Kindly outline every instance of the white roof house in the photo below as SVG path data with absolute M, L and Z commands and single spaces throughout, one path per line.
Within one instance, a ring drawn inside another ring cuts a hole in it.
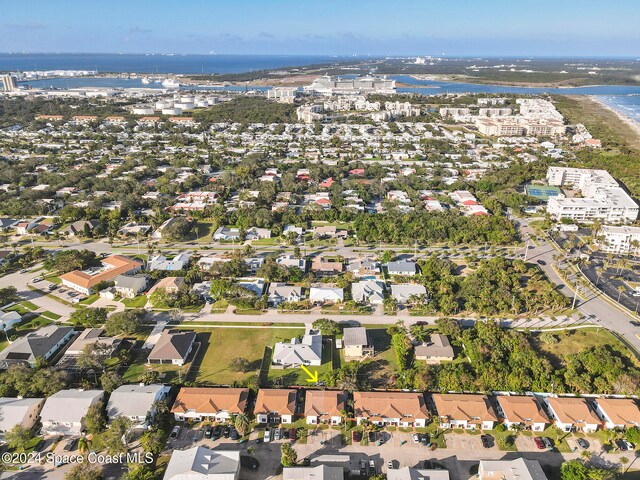
M 268 302 L 276 306 L 284 302 L 297 302 L 303 299 L 302 287 L 299 286 L 287 285 L 283 283 L 270 283 L 268 291 Z
M 307 335 L 306 333 L 300 341 L 297 337 L 288 342 L 284 342 L 276 343 L 273 351 L 273 364 L 280 365 L 286 368 L 295 368 L 301 365 L 307 365 L 320 366 L 322 363 L 322 335 L 311 330 Z
M 118 417 L 122 416 L 126 417 L 135 422 L 142 423 L 146 421 L 148 417 L 153 415 L 154 403 L 165 399 L 168 395 L 170 390 L 169 386 L 154 384 L 149 385 L 139 384 L 132 385 L 122 385 L 112 392 L 107 405 L 107 416 L 110 422 Z
M 511 460 L 480 461 L 478 476 L 480 480 L 490 480 L 498 478 L 505 480 L 548 480 L 537 460 L 530 460 L 522 458 Z
M 169 259 L 161 254 L 150 257 L 147 263 L 147 270 L 151 271 L 156 270 L 170 271 L 181 270 L 187 267 L 191 256 L 187 253 L 180 253 L 171 259 Z
M 344 468 L 341 466 L 329 466 L 324 464 L 311 467 L 288 467 L 283 469 L 282 476 L 283 480 L 344 480 Z
M 425 286 L 416 284 L 399 284 L 395 285 L 391 285 L 391 293 L 393 298 L 399 303 L 404 303 L 408 302 L 411 297 L 415 295 L 420 296 L 424 296 L 427 294 Z
M 445 469 L 436 470 L 428 469 L 419 469 L 407 467 L 397 469 L 389 469 L 387 473 L 387 480 L 449 480 L 449 472 Z
M 218 450 L 214 451 L 205 447 L 199 446 L 184 450 L 174 450 L 162 480 L 237 480 L 240 468 L 240 451 Z
M 383 282 L 375 280 L 366 280 L 358 282 L 352 284 L 352 296 L 353 300 L 359 303 L 382 304 L 384 300 L 384 292 L 385 288 Z
M 80 435 L 84 428 L 83 420 L 90 406 L 103 400 L 104 394 L 104 390 L 79 390 L 72 389 L 68 390 L 62 390 L 54 394 L 47 398 L 41 413 L 42 432 L 47 434 L 70 435 Z
M 11 329 L 12 327 L 20 322 L 22 318 L 18 312 L 14 311 L 10 311 L 4 312 L 0 311 L 0 330 L 6 331 Z
M 310 287 L 309 300 L 313 303 L 335 303 L 342 302 L 344 298 L 343 288 L 319 287 Z
M 15 425 L 20 425 L 30 430 L 35 424 L 38 418 L 38 415 L 44 403 L 45 398 L 10 398 L 4 397 L 0 399 L 0 433 L 10 431 Z
M 403 261 L 396 261 L 387 263 L 387 270 L 390 275 L 395 275 L 412 276 L 416 274 L 417 266 L 415 262 L 411 261 L 401 260 Z

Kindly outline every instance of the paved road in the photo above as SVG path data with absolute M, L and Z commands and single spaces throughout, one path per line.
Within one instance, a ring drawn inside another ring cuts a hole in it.
M 640 332 L 640 328 L 633 326 L 630 322 L 639 320 L 617 307 L 601 292 L 590 288 L 579 291 L 585 298 L 577 302 L 578 309 L 582 315 L 586 317 L 592 322 L 618 334 L 630 345 L 634 347 L 636 351 L 640 353 L 640 338 L 636 335 Z M 551 281 L 557 285 L 564 294 L 573 299 L 573 291 L 558 274 L 552 266 L 557 263 L 552 257 L 558 253 L 550 242 L 545 239 L 539 239 L 537 245 L 527 251 L 527 261 L 536 262 L 542 260 L 545 264 L 538 264 Z M 525 223 L 520 225 L 521 234 L 525 239 L 534 234 L 533 230 Z

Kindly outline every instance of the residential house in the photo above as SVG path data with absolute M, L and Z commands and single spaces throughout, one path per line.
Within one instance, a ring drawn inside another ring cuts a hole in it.
M 553 420 L 555 420 L 555 426 L 565 432 L 580 431 L 587 433 L 594 433 L 602 424 L 602 422 L 596 413 L 591 401 L 585 398 L 577 397 L 546 397 L 545 401 L 548 407 Z
M 313 230 L 313 239 L 334 238 L 346 238 L 348 235 L 348 231 L 344 229 L 339 229 L 335 226 L 316 226 Z
M 59 230 L 59 234 L 60 233 L 66 236 L 73 237 L 84 237 L 89 236 L 93 233 L 94 229 L 99 226 L 99 220 L 78 220 Z
M 353 392 L 354 404 L 354 415 L 359 425 L 364 420 L 380 426 L 386 425 L 404 427 L 425 427 L 428 417 L 428 411 L 423 393 L 387 392 Z
M 90 407 L 104 400 L 104 390 L 80 390 L 70 389 L 59 391 L 46 399 L 41 412 L 42 433 L 50 435 L 80 435 L 85 429 L 84 419 Z
M 481 460 L 478 469 L 478 480 L 548 480 L 538 461 L 521 458 L 517 458 L 512 460 L 491 460 L 489 461 Z
M 344 473 L 345 471 L 343 466 L 331 466 L 323 464 L 318 464 L 320 465 L 306 467 L 300 466 L 283 468 L 282 476 L 283 480 L 344 480 Z
M 240 229 L 238 228 L 218 227 L 212 236 L 213 240 L 218 241 L 240 240 Z
M 258 423 L 277 423 L 290 424 L 294 422 L 296 403 L 297 390 L 291 389 L 260 389 L 258 392 L 254 409 L 254 414 Z
M 418 345 L 414 348 L 416 360 L 420 360 L 424 361 L 428 364 L 437 364 L 446 361 L 452 361 L 454 358 L 454 351 L 447 336 L 439 334 L 432 334 L 429 341 L 420 345 Z
M 185 283 L 184 277 L 174 277 L 172 276 L 163 278 L 159 281 L 148 291 L 147 296 L 151 297 L 154 292 L 159 289 L 163 289 L 167 293 L 173 294 L 177 293 L 180 289 Z
M 133 298 L 146 290 L 150 280 L 149 276 L 143 274 L 141 275 L 136 275 L 132 276 L 124 275 L 118 275 L 114 280 L 113 292 L 121 297 L 130 299 Z
M 290 342 L 280 342 L 275 344 L 273 352 L 272 363 L 274 367 L 287 368 L 298 368 L 302 365 L 311 366 L 320 366 L 322 363 L 322 335 L 310 329 L 309 332 L 303 336 L 302 341 L 296 337 L 292 338 Z
M 366 328 L 361 327 L 344 328 L 342 342 L 344 350 L 344 356 L 348 358 L 361 358 L 375 355 L 374 347 L 367 334 Z
M 14 398 L 0 397 L 0 441 L 2 438 L 3 434 L 9 431 L 17 425 L 19 425 L 26 429 L 31 430 L 36 424 L 38 420 L 40 412 L 45 402 L 45 398 Z
M 135 425 L 141 425 L 152 419 L 155 414 L 156 403 L 165 400 L 169 395 L 171 386 L 155 384 L 148 385 L 140 384 L 134 384 L 132 385 L 122 385 L 113 391 L 110 396 L 107 406 L 107 417 L 110 422 L 119 417 L 125 417 L 132 421 Z
M 411 303 L 413 300 L 413 298 L 422 298 L 426 297 L 427 293 L 426 289 L 424 285 L 414 284 L 395 284 L 391 286 L 391 296 L 395 299 L 398 304 L 402 304 Z
M 262 297 L 266 285 L 263 279 L 258 278 L 251 280 L 242 280 L 237 282 L 237 285 L 255 294 L 258 298 Z
M 640 411 L 636 399 L 626 398 L 608 398 L 602 397 L 596 399 L 596 412 L 604 421 L 604 426 L 608 429 L 625 429 L 640 426 Z
M 304 297 L 302 291 L 302 287 L 289 285 L 282 283 L 270 283 L 268 291 L 268 303 L 273 306 L 277 306 L 285 302 L 300 302 Z
M 252 227 L 246 231 L 246 240 L 255 240 L 271 238 L 272 233 L 270 229 L 262 228 Z
M 319 256 L 314 257 L 311 265 L 311 270 L 315 273 L 321 275 L 338 275 L 344 271 L 344 266 L 341 261 L 325 260 L 322 255 L 317 255 Z
M 191 331 L 171 330 L 164 330 L 161 334 L 159 339 L 154 346 L 147 359 L 147 363 L 154 364 L 159 364 L 170 363 L 174 365 L 182 366 L 191 352 L 193 348 L 196 338 L 196 333 Z
M 440 428 L 452 429 L 456 428 L 474 430 L 478 429 L 487 430 L 493 429 L 498 421 L 498 419 L 490 400 L 486 395 L 462 394 L 432 394 L 432 398 L 439 421 Z
M 222 422 L 227 421 L 231 419 L 233 415 L 244 413 L 246 409 L 249 393 L 249 389 L 245 388 L 217 388 L 195 387 L 182 387 L 179 391 L 171 410 L 177 421 L 192 420 L 198 421 L 206 419 Z
M 101 260 L 101 266 L 90 268 L 84 271 L 77 270 L 63 274 L 60 278 L 63 285 L 86 295 L 90 294 L 98 284 L 114 280 L 118 275 L 131 274 L 138 272 L 142 267 L 142 263 L 120 255 L 111 255 Z
M 348 394 L 344 391 L 330 390 L 307 390 L 305 397 L 305 416 L 308 424 L 312 425 L 323 424 L 340 425 L 343 421 L 343 412 L 345 412 L 347 407 Z
M 377 277 L 380 273 L 380 263 L 370 258 L 358 258 L 350 261 L 348 267 L 347 266 L 348 271 L 352 272 L 356 277 L 361 278 Z
M 104 330 L 101 328 L 85 328 L 68 347 L 65 351 L 65 356 L 76 356 L 81 355 L 87 345 L 97 344 L 98 343 L 106 347 L 106 346 L 110 347 L 112 353 L 117 350 L 123 340 L 123 338 L 103 336 Z
M 162 480 L 237 480 L 239 475 L 240 467 L 240 452 L 228 450 L 214 450 L 201 446 L 197 446 L 184 450 L 173 450 Z
M 344 299 L 344 293 L 342 288 L 324 287 L 311 287 L 309 291 L 309 298 L 310 302 L 314 304 L 318 304 L 341 303 Z
M 381 305 L 384 301 L 384 297 L 385 287 L 383 282 L 376 280 L 363 280 L 351 284 L 352 292 L 352 297 L 355 302 L 360 303 L 376 305 Z
M 175 216 L 170 218 L 164 222 L 151 234 L 151 238 L 155 239 L 156 240 L 163 239 L 165 234 L 164 235 L 164 230 L 172 225 L 180 218 L 184 218 L 179 216 Z
M 66 327 L 55 325 L 48 325 L 15 340 L 0 352 L 0 368 L 8 369 L 11 365 L 20 364 L 28 365 L 35 368 L 38 358 L 45 360 L 51 360 L 58 351 L 70 342 L 76 333 L 72 327 Z
M 542 432 L 552 423 L 539 401 L 533 396 L 522 396 L 500 395 L 496 397 L 497 402 L 498 412 L 504 419 L 504 424 L 509 428 L 520 428 L 537 432 Z
M 16 311 L 0 311 L 0 331 L 6 332 L 11 329 L 22 321 L 22 316 Z
M 159 254 L 154 256 L 150 256 L 147 263 L 146 268 L 149 271 L 172 271 L 183 270 L 188 266 L 190 259 L 190 254 L 186 253 L 180 253 L 171 259 L 169 259 L 163 255 Z
M 386 477 L 387 480 L 449 480 L 450 478 L 448 469 L 422 469 L 410 467 L 404 467 L 397 469 L 388 469 Z
M 390 275 L 415 276 L 417 272 L 417 267 L 416 263 L 412 261 L 403 260 L 401 261 L 395 261 L 387 263 L 387 270 Z
M 293 267 L 298 268 L 304 272 L 306 272 L 306 268 L 307 260 L 303 258 L 297 258 L 292 255 L 280 255 L 276 260 L 276 264 L 282 265 L 288 268 L 292 268 Z

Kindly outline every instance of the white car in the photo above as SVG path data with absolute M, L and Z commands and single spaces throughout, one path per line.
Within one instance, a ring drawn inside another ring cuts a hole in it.
M 270 429 L 266 429 L 265 431 L 264 438 L 264 442 L 267 443 L 271 441 L 271 434 Z

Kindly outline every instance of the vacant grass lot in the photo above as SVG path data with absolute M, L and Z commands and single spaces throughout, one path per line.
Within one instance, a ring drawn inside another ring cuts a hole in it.
M 619 352 L 621 356 L 637 366 L 640 366 L 640 364 L 630 350 L 618 340 L 615 336 L 605 329 L 595 328 L 587 328 L 578 330 L 554 332 L 553 335 L 558 339 L 558 343 L 552 344 L 544 343 L 540 338 L 540 334 L 532 335 L 532 341 L 534 348 L 547 354 L 555 366 L 563 366 L 563 358 L 567 355 L 578 353 L 586 349 L 591 349 L 600 346 L 608 346 L 613 350 Z
M 244 380 L 250 376 L 257 374 L 260 367 L 266 346 L 273 346 L 276 342 L 287 341 L 296 336 L 304 333 L 304 328 L 244 328 L 225 327 L 217 328 L 197 329 L 198 339 L 201 343 L 201 348 L 196 358 L 189 379 L 200 384 L 225 385 Z M 231 364 L 232 360 L 238 358 L 246 359 L 249 363 L 250 369 L 246 372 L 242 372 L 232 369 Z

